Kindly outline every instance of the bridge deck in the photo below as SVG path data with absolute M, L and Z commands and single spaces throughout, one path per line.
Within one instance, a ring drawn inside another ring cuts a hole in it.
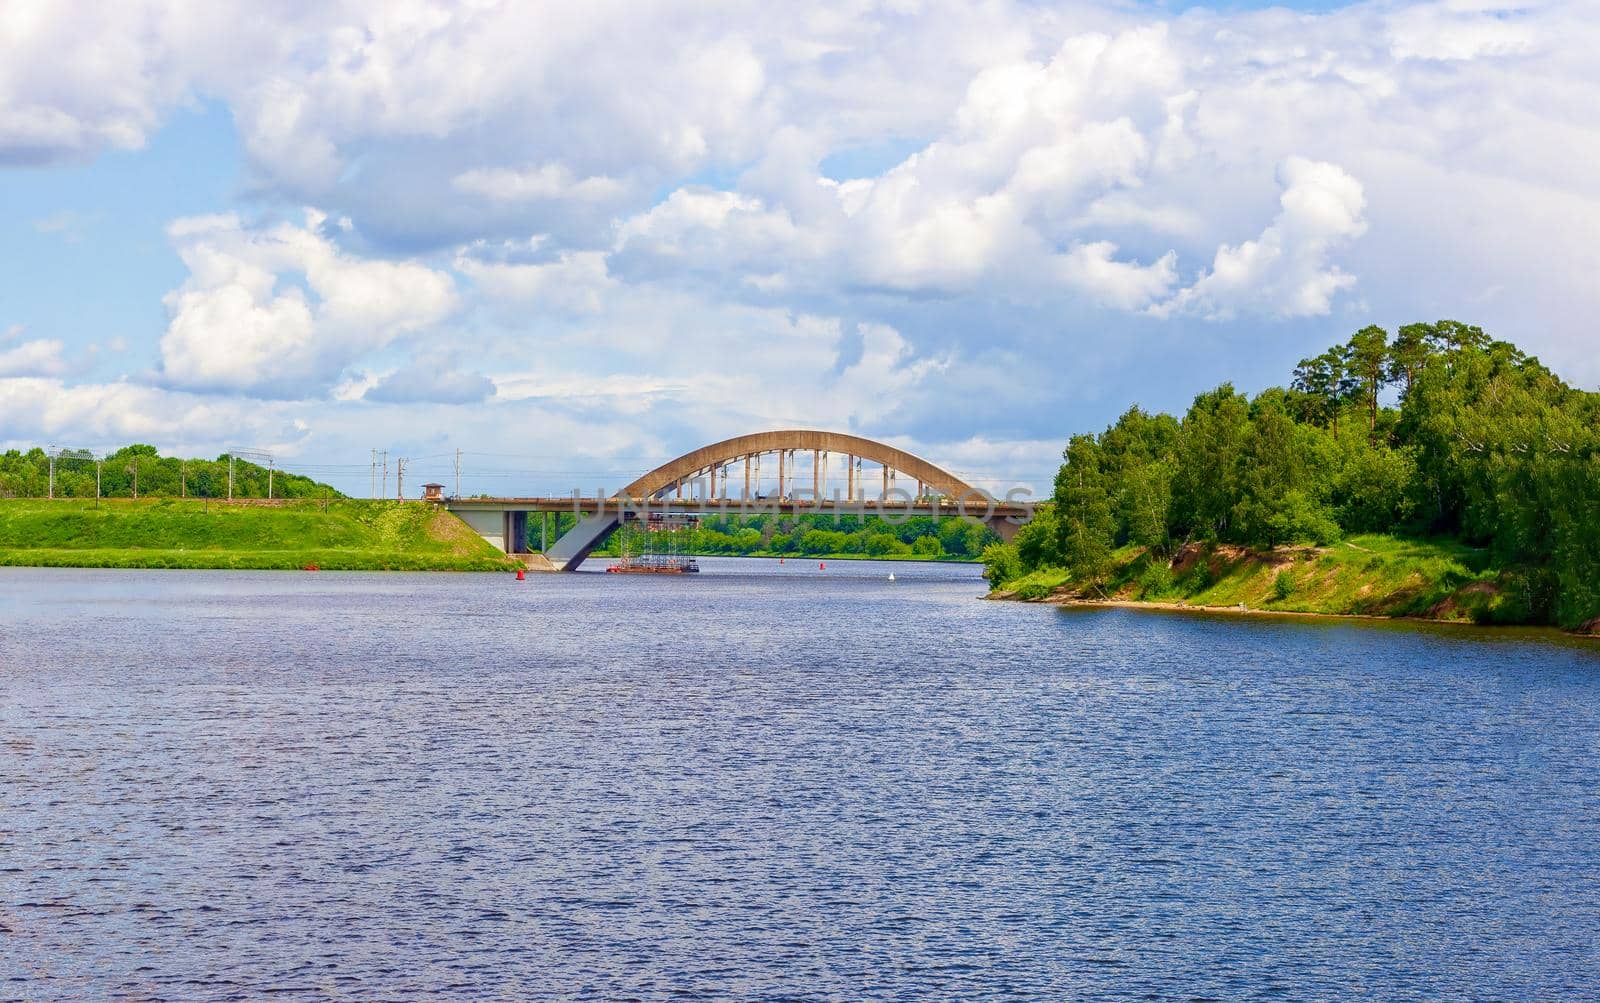
M 438 502 L 451 511 L 567 512 L 584 515 L 625 510 L 636 512 L 650 511 L 732 515 L 791 514 L 881 515 L 893 517 L 914 515 L 969 516 L 983 519 L 1013 517 L 1025 519 L 1032 515 L 1032 505 L 997 500 L 990 502 L 972 498 L 963 503 L 946 498 L 911 501 L 885 501 L 875 498 L 826 498 L 819 500 L 800 498 L 625 499 L 624 498 L 570 497 L 498 497 L 444 498 Z

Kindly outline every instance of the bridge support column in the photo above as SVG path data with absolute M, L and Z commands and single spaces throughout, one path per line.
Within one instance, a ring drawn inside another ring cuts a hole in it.
M 509 555 L 525 554 L 529 552 L 527 545 L 527 512 L 514 510 L 504 512 L 503 544 L 501 549 Z
M 1005 517 L 993 517 L 987 520 L 988 526 L 996 532 L 1003 542 L 1008 543 L 1014 539 L 1022 527 L 1017 523 Z

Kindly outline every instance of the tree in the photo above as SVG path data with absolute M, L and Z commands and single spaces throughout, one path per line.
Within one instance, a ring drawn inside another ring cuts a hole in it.
M 1168 415 L 1151 415 L 1136 406 L 1126 412 L 1099 437 L 1101 467 L 1107 479 L 1117 543 L 1132 543 L 1164 553 L 1170 549 L 1169 523 L 1171 504 L 1171 486 L 1181 429 L 1178 422 Z
M 1099 590 L 1110 572 L 1113 537 L 1115 528 L 1108 482 L 1101 468 L 1102 450 L 1094 436 L 1078 435 L 1071 438 L 1064 455 L 1066 461 L 1057 477 L 1055 500 L 1057 546 L 1064 565 L 1071 576 L 1087 588 Z
M 1347 370 L 1355 379 L 1362 399 L 1367 405 L 1369 412 L 1369 430 L 1376 428 L 1380 392 L 1387 380 L 1389 372 L 1388 336 L 1386 330 L 1376 325 L 1369 325 L 1352 336 L 1346 347 Z
M 1489 347 L 1491 340 L 1481 328 L 1452 320 L 1441 320 L 1430 325 L 1429 340 L 1438 351 L 1451 352 L 1482 351 Z
M 1226 534 L 1238 494 L 1236 479 L 1239 466 L 1238 461 L 1249 420 L 1248 402 L 1225 382 L 1215 390 L 1198 396 L 1183 419 L 1179 443 L 1179 464 L 1171 483 L 1172 536 L 1179 538 L 1194 536 L 1214 540 Z
M 1400 326 L 1390 350 L 1389 378 L 1391 382 L 1404 382 L 1403 394 L 1409 393 L 1418 371 L 1431 352 L 1434 335 L 1433 325 L 1417 323 Z
M 1296 425 L 1287 411 L 1283 391 L 1274 389 L 1262 392 L 1253 403 L 1248 430 L 1240 451 L 1236 481 L 1237 495 L 1229 537 L 1235 542 L 1258 547 L 1269 547 L 1288 542 L 1327 542 L 1338 536 L 1337 525 L 1321 503 L 1324 493 L 1314 438 L 1324 434 L 1313 428 Z
M 1535 358 L 1469 324 L 1443 321 L 1403 326 L 1391 345 L 1382 327 L 1363 328 L 1345 344 L 1299 362 L 1291 391 L 1269 388 L 1249 402 L 1227 383 L 1196 398 L 1181 422 L 1132 407 L 1099 436 L 1073 436 L 1064 452 L 1053 498 L 1008 546 L 986 549 L 992 581 L 1007 581 L 1045 565 L 1065 567 L 1083 588 L 1098 589 L 1110 580 L 1115 547 L 1131 543 L 1160 553 L 1173 539 L 1196 538 L 1269 546 L 1290 541 L 1333 542 L 1342 531 L 1447 533 L 1479 549 L 1493 574 L 1492 598 L 1481 614 L 1498 622 L 1557 622 L 1570 627 L 1600 615 L 1600 395 L 1569 387 Z M 1337 437 L 1340 414 L 1354 401 L 1368 411 L 1370 436 Z M 1399 411 L 1381 407 L 1382 386 L 1403 383 Z
M 1331 427 L 1334 437 L 1338 437 L 1338 419 L 1340 411 L 1356 385 L 1351 375 L 1346 351 L 1340 348 L 1331 348 L 1316 357 L 1302 360 L 1295 369 L 1291 388 L 1317 403 L 1316 412 Z

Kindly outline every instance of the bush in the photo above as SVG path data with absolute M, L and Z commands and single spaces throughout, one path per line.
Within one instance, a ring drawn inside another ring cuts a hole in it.
M 1053 587 L 1047 583 L 1040 581 L 1028 581 L 1019 586 L 1015 593 L 1017 598 L 1027 600 L 1034 600 L 1047 598 L 1053 591 Z
M 1021 573 L 1021 563 L 1014 546 L 1009 544 L 991 544 L 983 550 L 982 558 L 985 566 L 984 576 L 989 582 L 992 588 L 999 588 L 1003 583 L 1017 578 Z
M 1280 602 L 1288 600 L 1293 595 L 1294 586 L 1290 572 L 1288 568 L 1284 568 L 1277 575 L 1274 581 L 1272 595 L 1274 600 Z
M 1156 598 L 1170 593 L 1173 587 L 1174 579 L 1170 568 L 1165 562 L 1155 559 L 1141 572 L 1137 580 L 1140 599 Z

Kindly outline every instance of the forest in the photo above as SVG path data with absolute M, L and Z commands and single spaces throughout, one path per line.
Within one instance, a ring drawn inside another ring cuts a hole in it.
M 999 538 L 986 525 L 963 518 L 918 516 L 890 519 L 872 515 L 739 516 L 708 516 L 680 541 L 683 552 L 701 555 L 850 557 L 976 560 Z M 615 554 L 624 543 L 628 533 L 619 531 L 599 554 Z M 539 537 L 538 522 L 530 522 L 530 537 L 536 548 Z
M 155 446 L 134 443 L 102 458 L 86 452 L 64 452 L 55 459 L 54 485 L 52 490 L 50 456 L 41 448 L 0 453 L 0 498 L 141 498 L 225 498 L 229 496 L 229 458 L 226 453 L 214 460 L 162 457 Z M 339 498 L 341 493 L 318 481 L 235 458 L 233 474 L 233 498 L 267 498 L 270 491 L 273 498 Z
M 1570 387 L 1537 359 L 1465 322 L 1406 324 L 1393 334 L 1373 325 L 1295 367 L 1287 387 L 1272 387 L 1249 398 L 1227 383 L 1198 395 L 1182 418 L 1132 407 L 1102 433 L 1071 436 L 1055 481 L 1053 499 L 1012 543 L 985 550 L 986 574 L 997 585 L 1041 568 L 1062 568 L 1076 586 L 1090 593 L 1105 589 L 1127 552 L 1169 559 L 1187 544 L 1230 545 L 1261 550 L 1297 545 L 1326 548 L 1357 533 L 1446 541 L 1479 550 L 1501 596 L 1494 620 L 1575 626 L 1600 614 L 1600 394 Z M 1159 580 L 1166 561 L 1151 561 L 1147 573 Z

